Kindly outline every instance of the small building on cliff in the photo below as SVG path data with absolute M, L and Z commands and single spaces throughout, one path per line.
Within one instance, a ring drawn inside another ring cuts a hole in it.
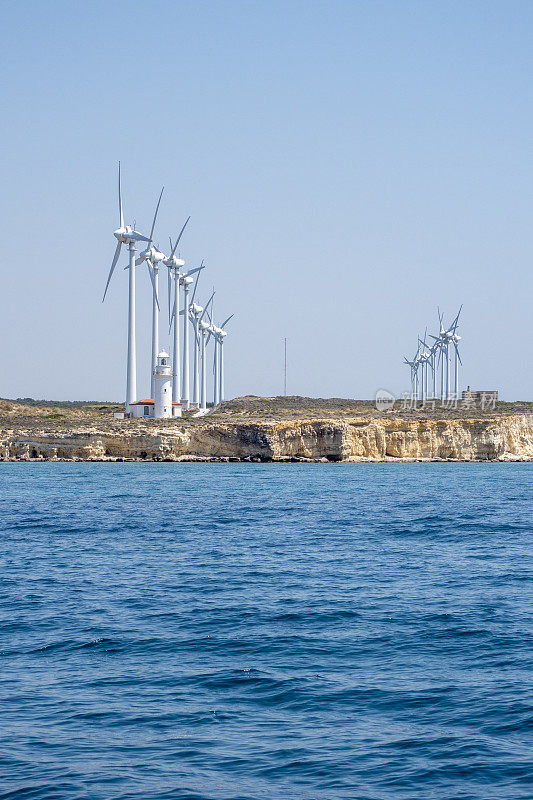
M 472 390 L 469 385 L 467 389 L 462 391 L 462 400 L 471 400 L 477 403 L 484 402 L 498 402 L 498 390 Z
M 146 399 L 138 400 L 131 404 L 131 416 L 135 418 L 163 418 L 161 417 L 156 417 L 155 410 L 155 402 L 153 398 L 148 398 Z M 168 417 L 182 417 L 182 405 L 176 401 L 172 401 L 172 414 Z

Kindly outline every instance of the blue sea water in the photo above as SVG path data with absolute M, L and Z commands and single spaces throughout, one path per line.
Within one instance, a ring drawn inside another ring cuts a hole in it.
M 511 800 L 532 797 L 531 576 L 532 516 L 532 464 L 98 464 L 0 464 L 0 799 L 5 800 L 386 800 Z

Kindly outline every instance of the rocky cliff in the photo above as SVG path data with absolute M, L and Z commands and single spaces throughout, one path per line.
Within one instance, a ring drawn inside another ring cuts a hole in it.
M 161 426 L 154 420 L 142 427 L 127 420 L 113 425 L 73 425 L 65 430 L 49 430 L 46 425 L 25 427 L 12 420 L 0 430 L 0 459 L 135 460 L 243 459 L 250 460 L 280 460 L 303 459 L 337 461 L 470 460 L 533 460 L 533 414 L 520 414 L 490 418 L 438 419 L 372 418 L 334 419 L 295 419 L 284 421 L 218 421 L 213 417 L 192 425 L 176 422 Z

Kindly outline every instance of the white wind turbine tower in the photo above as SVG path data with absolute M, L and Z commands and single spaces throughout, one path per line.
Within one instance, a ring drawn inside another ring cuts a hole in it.
M 409 361 L 405 356 L 403 362 L 410 366 L 411 378 L 411 397 L 415 397 L 415 378 L 417 366 L 416 361 Z
M 458 382 L 458 360 L 459 356 L 458 352 L 457 343 L 454 339 L 460 313 L 461 313 L 462 305 L 456 317 L 448 329 L 443 332 L 442 337 L 444 342 L 446 358 L 446 398 L 448 401 L 451 397 L 450 386 L 451 377 L 450 360 L 450 345 L 453 344 L 455 348 L 455 373 L 456 393 L 455 397 L 457 398 Z
M 214 310 L 212 307 L 213 317 L 208 312 L 209 324 L 206 329 L 207 333 L 206 345 L 207 345 L 212 335 L 214 342 L 213 353 L 213 410 L 217 407 L 219 403 L 218 361 L 218 343 L 216 335 L 216 331 L 218 330 L 214 324 L 213 320 L 214 314 Z
M 120 221 L 119 228 L 113 232 L 117 240 L 117 244 L 107 281 L 102 301 L 105 300 L 107 290 L 121 251 L 122 244 L 128 245 L 129 255 L 129 288 L 128 321 L 127 370 L 126 393 L 126 408 L 129 412 L 132 403 L 136 401 L 136 355 L 135 322 L 135 242 L 150 242 L 149 238 L 134 230 L 134 227 L 124 224 L 121 191 L 121 170 L 119 161 L 118 189 L 119 203 L 119 217 Z
M 439 326 L 440 326 L 439 336 L 430 335 L 435 341 L 434 346 L 439 351 L 440 368 L 440 398 L 442 403 L 447 398 L 446 393 L 445 372 L 444 374 L 445 364 L 445 358 L 447 361 L 447 355 L 446 332 L 443 325 L 443 315 L 438 307 Z
M 195 408 L 199 408 L 199 352 L 200 348 L 199 335 L 199 320 L 204 310 L 202 306 L 194 302 L 194 300 L 200 275 L 198 274 L 189 306 L 189 317 L 192 324 L 194 333 L 193 346 L 193 397 L 191 405 Z
M 459 390 L 459 382 L 458 378 L 459 372 L 459 362 L 462 367 L 462 361 L 460 357 L 458 347 L 458 342 L 462 339 L 458 334 L 454 333 L 452 336 L 452 340 L 455 350 L 455 357 L 454 380 L 454 389 L 455 397 L 458 398 Z
M 152 345 L 150 374 L 151 378 L 150 397 L 155 399 L 154 372 L 159 352 L 159 312 L 160 308 L 159 304 L 158 289 L 159 263 L 165 260 L 165 254 L 161 252 L 156 248 L 152 244 L 155 225 L 159 207 L 164 189 L 163 186 L 157 205 L 152 225 L 148 247 L 141 252 L 135 263 L 137 267 L 146 262 L 153 289 L 152 308 Z
M 411 374 L 412 398 L 415 401 L 415 405 L 418 398 L 419 390 L 419 385 L 418 370 L 420 366 L 421 362 L 419 357 L 420 349 L 420 344 L 418 344 L 417 350 L 415 355 L 412 361 L 410 361 L 404 356 L 404 363 L 410 366 Z
M 431 355 L 428 350 L 426 342 L 427 334 L 427 328 L 423 340 L 419 339 L 419 344 L 422 348 L 419 357 L 419 361 L 422 367 L 422 403 L 425 404 L 428 394 L 428 366 L 430 361 Z
M 430 357 L 430 363 L 432 374 L 432 399 L 436 399 L 437 395 L 437 354 L 439 350 L 439 344 L 436 340 L 429 349 Z
M 228 322 L 233 318 L 234 314 L 232 314 L 224 321 L 220 327 L 213 324 L 210 326 L 209 331 L 213 336 L 215 341 L 214 350 L 214 363 L 213 367 L 214 377 L 214 399 L 213 404 L 215 408 L 221 404 L 224 400 L 224 373 L 223 344 L 227 333 L 224 329 Z
M 427 327 L 423 342 L 419 338 L 419 342 L 425 350 L 426 360 L 426 397 L 430 397 L 429 375 L 427 372 L 427 366 L 431 370 L 432 388 L 432 392 L 431 397 L 435 400 L 437 391 L 436 387 L 437 367 L 437 354 L 440 346 L 438 337 L 429 336 L 435 340 L 431 346 L 426 342 L 427 334 Z
M 219 353 L 219 381 L 220 387 L 219 391 L 220 403 L 224 401 L 225 397 L 224 376 L 224 367 L 223 348 L 224 340 L 227 335 L 227 333 L 224 328 L 234 315 L 232 313 L 222 324 L 217 334 L 220 336 Z
M 453 345 L 455 350 L 455 362 L 454 369 L 455 373 L 454 388 L 454 398 L 458 399 L 458 364 L 462 362 L 460 358 L 457 345 L 461 338 L 456 333 L 459 317 L 463 306 L 461 306 L 457 315 L 448 329 L 445 329 L 443 323 L 443 315 L 439 312 L 440 333 L 438 337 L 431 336 L 435 341 L 435 347 L 440 349 L 439 356 L 441 360 L 441 374 L 440 378 L 441 390 L 441 401 L 450 400 L 451 396 L 450 384 L 451 380 L 450 357 L 450 345 Z
M 453 344 L 455 352 L 454 365 L 454 395 L 457 400 L 458 396 L 459 387 L 458 383 L 459 363 L 462 365 L 458 349 L 458 342 L 462 339 L 456 332 L 459 318 L 462 308 L 462 304 L 458 313 L 448 331 L 450 345 Z
M 168 279 L 168 292 L 169 326 L 171 330 L 174 321 L 173 352 L 173 397 L 175 401 L 181 402 L 180 369 L 179 334 L 179 293 L 180 281 L 183 277 L 181 270 L 185 263 L 182 259 L 175 255 L 176 250 L 186 226 L 190 218 L 188 217 L 181 230 L 174 245 L 170 242 L 171 248 L 171 252 L 168 258 L 163 262 L 168 269 L 167 277 Z M 174 291 L 173 307 L 172 316 L 170 311 L 172 299 L 172 291 Z M 197 270 L 192 270 L 187 275 L 191 274 Z
M 213 301 L 215 291 L 213 290 L 212 294 L 205 306 L 198 321 L 198 327 L 200 338 L 199 347 L 200 345 L 200 408 L 204 413 L 207 409 L 207 398 L 206 385 L 207 381 L 206 372 L 206 349 L 208 332 L 210 329 L 210 323 L 205 322 L 203 318 Z
M 194 279 L 190 275 L 195 272 L 198 272 L 193 295 L 193 300 L 200 272 L 204 267 L 203 260 L 200 267 L 190 271 L 186 274 L 180 277 L 179 282 L 184 290 L 184 303 L 179 315 L 183 317 L 183 351 L 182 374 L 182 385 L 181 400 L 187 410 L 191 407 L 190 394 L 189 371 L 189 308 L 190 304 L 188 298 L 189 288 Z M 178 317 L 175 317 L 174 325 L 178 325 Z

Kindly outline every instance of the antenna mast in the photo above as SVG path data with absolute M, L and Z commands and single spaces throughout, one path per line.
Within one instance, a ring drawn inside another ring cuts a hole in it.
M 287 396 L 287 338 L 284 338 L 284 396 Z

